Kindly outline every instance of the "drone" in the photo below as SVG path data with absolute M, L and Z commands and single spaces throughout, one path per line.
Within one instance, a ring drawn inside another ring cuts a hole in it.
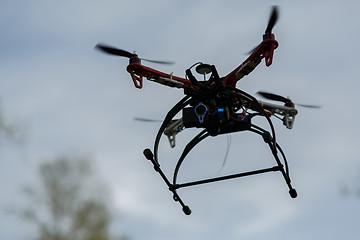
M 186 74 L 184 78 L 162 72 L 146 66 L 142 65 L 142 61 L 160 64 L 170 64 L 174 62 L 158 61 L 140 58 L 137 54 L 99 43 L 94 47 L 108 54 L 129 58 L 127 69 L 136 88 L 142 89 L 144 78 L 151 81 L 156 82 L 169 87 L 183 89 L 185 96 L 168 112 L 159 129 L 155 139 L 153 151 L 148 148 L 143 151 L 146 159 L 150 160 L 155 170 L 162 178 L 172 193 L 175 201 L 179 202 L 183 211 L 186 215 L 191 215 L 191 210 L 180 197 L 177 190 L 181 188 L 220 181 L 270 172 L 280 171 L 289 189 L 289 193 L 292 198 L 297 198 L 297 191 L 292 187 L 287 160 L 283 151 L 277 142 L 274 128 L 271 117 L 275 117 L 281 120 L 287 129 L 291 129 L 298 111 L 291 99 L 275 94 L 261 91 L 257 93 L 267 99 L 282 102 L 281 105 L 259 100 L 242 90 L 235 87 L 238 81 L 253 71 L 260 63 L 263 58 L 267 67 L 272 64 L 274 51 L 279 45 L 272 30 L 278 18 L 278 9 L 274 5 L 261 43 L 253 50 L 245 61 L 226 76 L 220 77 L 215 66 L 201 62 L 194 64 L 185 71 Z M 213 137 L 234 132 L 249 131 L 259 135 L 269 147 L 276 163 L 273 167 L 217 177 L 182 183 L 178 183 L 177 178 L 182 163 L 191 150 L 200 142 L 209 136 Z M 175 167 L 172 182 L 161 169 L 158 154 L 160 139 L 163 134 L 167 136 L 171 147 L 175 147 L 175 136 L 182 131 L 189 128 L 195 128 L 202 129 L 185 147 Z M 270 132 L 252 123 L 252 118 L 257 116 L 264 117 L 269 125 Z M 193 67 L 199 75 L 204 75 L 204 80 L 199 80 L 192 74 Z M 308 105 L 301 106 L 315 108 L 320 106 Z M 176 120 L 175 116 L 181 112 L 182 116 Z M 279 156 L 280 152 L 282 161 Z

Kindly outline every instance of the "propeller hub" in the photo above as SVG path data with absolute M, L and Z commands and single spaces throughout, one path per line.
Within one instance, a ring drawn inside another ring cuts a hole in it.
M 136 55 L 135 55 L 129 59 L 129 63 L 131 64 L 132 63 L 137 63 L 141 64 L 141 59 Z
M 263 36 L 263 40 L 270 39 L 275 39 L 275 35 L 271 33 L 265 33 Z
M 291 107 L 293 107 L 291 108 L 295 107 L 295 105 L 292 101 L 288 101 L 284 103 L 286 104 L 283 106 Z

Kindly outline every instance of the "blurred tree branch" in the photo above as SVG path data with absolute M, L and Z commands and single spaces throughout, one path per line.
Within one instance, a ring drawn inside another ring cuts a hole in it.
M 104 187 L 97 180 L 94 175 L 94 170 L 92 164 L 87 158 L 75 156 L 76 157 L 63 156 L 54 159 L 53 161 L 42 163 L 39 167 L 40 187 L 36 189 L 28 186 L 24 188 L 24 192 L 30 201 L 31 205 L 22 211 L 22 216 L 37 226 L 38 232 L 37 240 L 110 240 L 109 229 L 111 221 L 110 211 L 108 208 L 106 197 L 107 193 Z
M 4 114 L 3 113 L 1 103 L 0 105 L 0 139 L 8 139 L 15 140 L 18 142 L 22 142 L 24 137 L 21 135 L 25 133 L 24 132 L 20 125 L 17 123 L 11 122 L 13 123 L 9 123 L 9 120 L 5 118 Z
M 360 198 L 360 183 L 359 185 L 360 179 L 360 166 L 359 166 L 355 169 L 351 169 L 355 172 L 351 172 L 347 175 L 346 176 L 347 179 L 343 181 L 340 185 L 340 193 L 344 196 L 354 196 L 358 198 Z

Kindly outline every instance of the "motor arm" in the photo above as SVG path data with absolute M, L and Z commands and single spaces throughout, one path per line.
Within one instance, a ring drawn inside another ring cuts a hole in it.
M 131 63 L 127 66 L 127 70 L 130 74 L 134 83 L 135 87 L 141 89 L 143 84 L 143 77 L 146 77 L 147 79 L 167 86 L 181 88 L 187 88 L 191 86 L 191 82 L 187 79 L 175 76 L 171 74 L 167 74 L 151 68 L 143 65 L 142 64 L 137 62 L 132 62 L 134 63 Z
M 298 112 L 294 107 L 283 106 L 266 102 L 258 100 L 260 106 L 266 110 L 267 110 L 274 114 L 278 114 L 284 116 L 283 120 L 283 124 L 289 129 L 291 129 L 293 126 L 295 118 Z
M 235 87 L 237 82 L 238 81 L 245 76 L 251 73 L 259 64 L 264 57 L 265 59 L 265 64 L 269 67 L 272 63 L 274 50 L 278 47 L 278 43 L 275 39 L 274 34 L 264 34 L 264 40 L 259 44 L 248 58 L 239 66 L 230 73 L 224 77 L 223 76 L 223 81 L 225 85 Z

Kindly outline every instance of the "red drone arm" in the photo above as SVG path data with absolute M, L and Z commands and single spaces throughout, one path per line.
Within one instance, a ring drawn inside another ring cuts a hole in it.
M 272 37 L 264 40 L 243 63 L 226 76 L 222 78 L 224 85 L 229 86 L 235 87 L 237 82 L 243 77 L 253 71 L 264 57 L 266 66 L 270 66 L 272 62 L 274 50 L 278 47 L 278 42 L 274 39 L 272 34 Z M 142 65 L 138 62 L 134 62 L 127 65 L 127 70 L 130 74 L 134 83 L 135 87 L 141 89 L 143 84 L 143 76 L 150 80 L 172 87 L 183 88 L 187 88 L 194 87 L 188 79 L 183 78 L 164 73 L 146 66 Z
M 230 73 L 223 78 L 223 80 L 224 84 L 230 86 L 235 87 L 237 82 L 238 81 L 243 77 L 253 71 L 256 67 L 261 61 L 262 58 L 265 58 L 265 62 L 266 66 L 270 66 L 272 64 L 273 54 L 274 50 L 278 47 L 278 42 L 273 38 L 267 38 L 269 39 L 265 39 L 241 65 L 235 69 Z
M 167 85 L 173 87 L 184 88 L 191 87 L 191 82 L 187 79 L 175 76 L 171 74 L 167 74 L 145 66 L 135 62 L 136 63 L 131 63 L 127 66 L 127 70 L 130 74 L 133 80 L 134 84 L 136 88 L 142 88 L 143 78 L 144 77 L 145 77 L 150 80 L 158 82 L 162 84 Z

